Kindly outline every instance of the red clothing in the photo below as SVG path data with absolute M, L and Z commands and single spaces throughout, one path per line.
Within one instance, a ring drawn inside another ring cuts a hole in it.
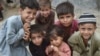
M 60 56 L 71 56 L 71 51 L 68 45 L 64 42 L 63 42 L 59 48 L 58 46 L 58 48 L 60 52 Z M 49 50 L 48 49 L 49 45 L 46 49 L 46 52 L 47 56 L 58 56 L 58 54 L 54 52 L 53 52 L 49 54 L 48 53 Z
M 64 41 L 67 42 L 68 38 L 76 31 L 78 31 L 78 24 L 76 20 L 73 20 L 72 25 L 68 26 L 70 27 L 65 27 L 58 21 L 54 24 L 60 27 L 65 31 L 64 36 Z

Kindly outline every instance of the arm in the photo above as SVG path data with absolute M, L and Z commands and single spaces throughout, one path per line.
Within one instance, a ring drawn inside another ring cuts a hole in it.
M 53 54 L 53 48 L 52 50 L 51 45 L 47 47 L 45 53 L 46 51 L 46 55 L 48 56 L 52 56 Z
M 79 37 L 77 36 L 77 32 L 73 34 L 68 40 L 69 45 L 72 47 L 73 51 L 75 51 L 79 53 L 82 53 L 81 47 L 80 49 L 78 42 L 79 43 L 78 41 Z
M 15 26 L 16 26 L 15 22 L 12 21 L 14 20 L 9 20 L 7 24 L 7 30 L 6 39 L 7 43 L 11 45 L 17 43 L 21 41 L 19 40 L 22 40 L 24 36 L 24 29 L 23 28 L 19 29 L 20 30 L 16 32 Z
M 64 44 L 61 48 L 62 49 L 58 49 L 58 47 L 55 47 L 53 48 L 56 54 L 58 54 L 58 56 L 71 56 L 71 51 L 68 45 Z

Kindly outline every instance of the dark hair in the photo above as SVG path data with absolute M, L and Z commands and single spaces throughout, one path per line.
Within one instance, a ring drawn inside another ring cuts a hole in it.
M 67 14 L 71 13 L 74 17 L 74 8 L 73 4 L 67 1 L 65 2 L 64 2 L 60 4 L 56 7 L 57 16 L 59 17 L 61 15 Z
M 51 1 L 49 0 L 40 0 L 39 3 L 40 8 L 42 5 L 43 7 L 48 6 L 51 8 Z
M 25 9 L 27 7 L 31 9 L 35 9 L 38 10 L 39 9 L 39 5 L 37 1 L 35 0 L 20 0 L 20 8 Z
M 63 38 L 64 37 L 64 33 L 63 29 L 57 26 L 53 25 L 51 31 L 50 31 L 48 36 L 50 37 L 48 38 L 56 38 L 56 36 L 61 36 Z
M 30 31 L 30 35 L 34 33 L 39 33 L 43 35 L 44 37 L 45 33 L 45 32 L 41 25 L 37 24 L 33 24 L 35 25 L 31 25 L 30 29 L 31 27 Z

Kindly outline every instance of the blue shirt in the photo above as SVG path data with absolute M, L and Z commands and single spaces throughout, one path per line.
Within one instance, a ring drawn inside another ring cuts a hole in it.
M 21 17 L 22 16 L 17 15 L 19 16 L 13 16 L 7 19 L 2 28 L 0 31 L 0 52 L 2 56 L 31 56 L 28 52 L 26 48 L 27 43 L 23 40 L 24 33 L 22 20 Z

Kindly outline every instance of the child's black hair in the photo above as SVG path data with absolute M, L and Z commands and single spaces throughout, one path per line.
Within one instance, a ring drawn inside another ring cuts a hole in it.
M 27 7 L 31 9 L 35 9 L 38 10 L 39 9 L 39 5 L 37 1 L 35 0 L 20 0 L 20 8 L 25 9 Z
M 57 16 L 59 17 L 60 15 L 69 14 L 69 13 L 74 16 L 74 8 L 73 4 L 68 1 L 67 1 L 65 2 L 64 2 L 60 4 L 56 7 Z
M 30 29 L 31 27 L 30 31 L 30 35 L 36 33 L 39 33 L 43 35 L 44 36 L 45 36 L 45 32 L 42 26 L 38 24 L 33 24 L 35 25 L 31 25 Z M 30 37 L 31 37 L 32 36 L 30 36 Z
M 53 25 L 51 30 L 50 31 L 48 37 L 50 38 L 48 39 L 53 38 L 55 39 L 57 35 L 58 36 L 59 36 L 63 38 L 64 37 L 64 33 L 63 29 L 57 26 Z

